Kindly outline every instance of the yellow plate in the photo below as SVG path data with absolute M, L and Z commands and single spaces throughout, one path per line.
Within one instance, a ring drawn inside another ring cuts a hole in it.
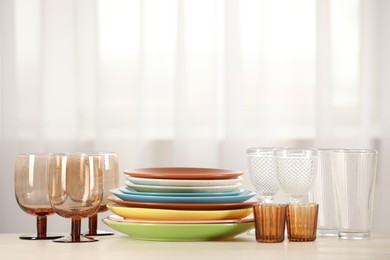
M 112 205 L 107 205 L 110 211 L 126 219 L 147 220 L 227 220 L 240 219 L 248 216 L 253 212 L 252 208 L 235 209 L 223 210 L 173 210 L 167 209 L 145 208 L 127 207 Z

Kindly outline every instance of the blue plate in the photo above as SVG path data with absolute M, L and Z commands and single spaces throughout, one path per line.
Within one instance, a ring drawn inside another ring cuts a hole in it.
M 170 196 L 152 196 L 148 195 L 130 194 L 121 192 L 120 189 L 114 189 L 110 192 L 125 201 L 147 202 L 180 203 L 228 203 L 243 202 L 253 197 L 256 193 L 250 190 L 244 190 L 241 194 L 228 196 L 194 196 L 190 197 Z
M 165 193 L 153 192 L 140 192 L 130 188 L 131 187 L 120 187 L 119 190 L 123 193 L 136 195 L 155 196 L 165 196 L 169 197 L 173 196 L 184 197 L 200 197 L 209 196 L 207 197 L 214 196 L 232 196 L 242 194 L 245 190 L 241 189 L 235 190 L 237 191 L 225 192 L 219 192 L 211 193 L 201 192 L 197 192 L 189 193 L 191 192 L 179 193 L 180 192 L 174 193 L 169 193 L 163 192 Z

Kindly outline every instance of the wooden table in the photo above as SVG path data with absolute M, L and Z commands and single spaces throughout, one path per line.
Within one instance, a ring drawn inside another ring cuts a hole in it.
M 98 242 L 88 243 L 74 243 L 70 244 L 56 243 L 49 240 L 32 241 L 19 239 L 17 234 L 0 234 L 0 260 L 17 259 L 48 259 L 52 260 L 69 259 L 75 260 L 94 259 L 129 259 L 133 260 L 158 259 L 182 260 L 187 259 L 233 259 L 238 260 L 257 259 L 286 259 L 290 260 L 299 259 L 390 259 L 390 234 L 381 235 L 376 234 L 367 240 L 343 240 L 336 238 L 318 238 L 313 242 L 290 242 L 286 240 L 282 243 L 272 244 L 257 243 L 253 236 L 245 234 L 239 236 L 233 241 L 181 242 L 169 242 L 139 241 L 122 234 L 117 234 L 113 236 L 100 237 Z

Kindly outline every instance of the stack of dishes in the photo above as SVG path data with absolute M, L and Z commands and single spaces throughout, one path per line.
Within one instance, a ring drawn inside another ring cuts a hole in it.
M 106 206 L 115 214 L 103 220 L 105 224 L 118 231 L 127 234 L 136 239 L 149 240 L 184 241 L 231 239 L 237 235 L 253 228 L 253 218 L 247 218 L 252 212 L 252 205 L 257 201 L 250 199 L 255 195 L 253 191 L 242 189 L 242 172 L 222 169 L 198 168 L 143 168 L 124 171 L 126 180 L 125 186 L 111 190 L 114 196 L 108 198 L 113 203 Z

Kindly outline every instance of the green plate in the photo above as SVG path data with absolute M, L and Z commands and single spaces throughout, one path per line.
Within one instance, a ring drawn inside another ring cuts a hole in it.
M 183 223 L 137 223 L 113 221 L 106 218 L 102 220 L 108 226 L 115 230 L 128 235 L 135 239 L 140 240 L 167 241 L 196 241 L 219 240 L 227 240 L 232 239 L 236 236 L 249 230 L 254 228 L 254 222 L 220 223 L 191 224 Z

